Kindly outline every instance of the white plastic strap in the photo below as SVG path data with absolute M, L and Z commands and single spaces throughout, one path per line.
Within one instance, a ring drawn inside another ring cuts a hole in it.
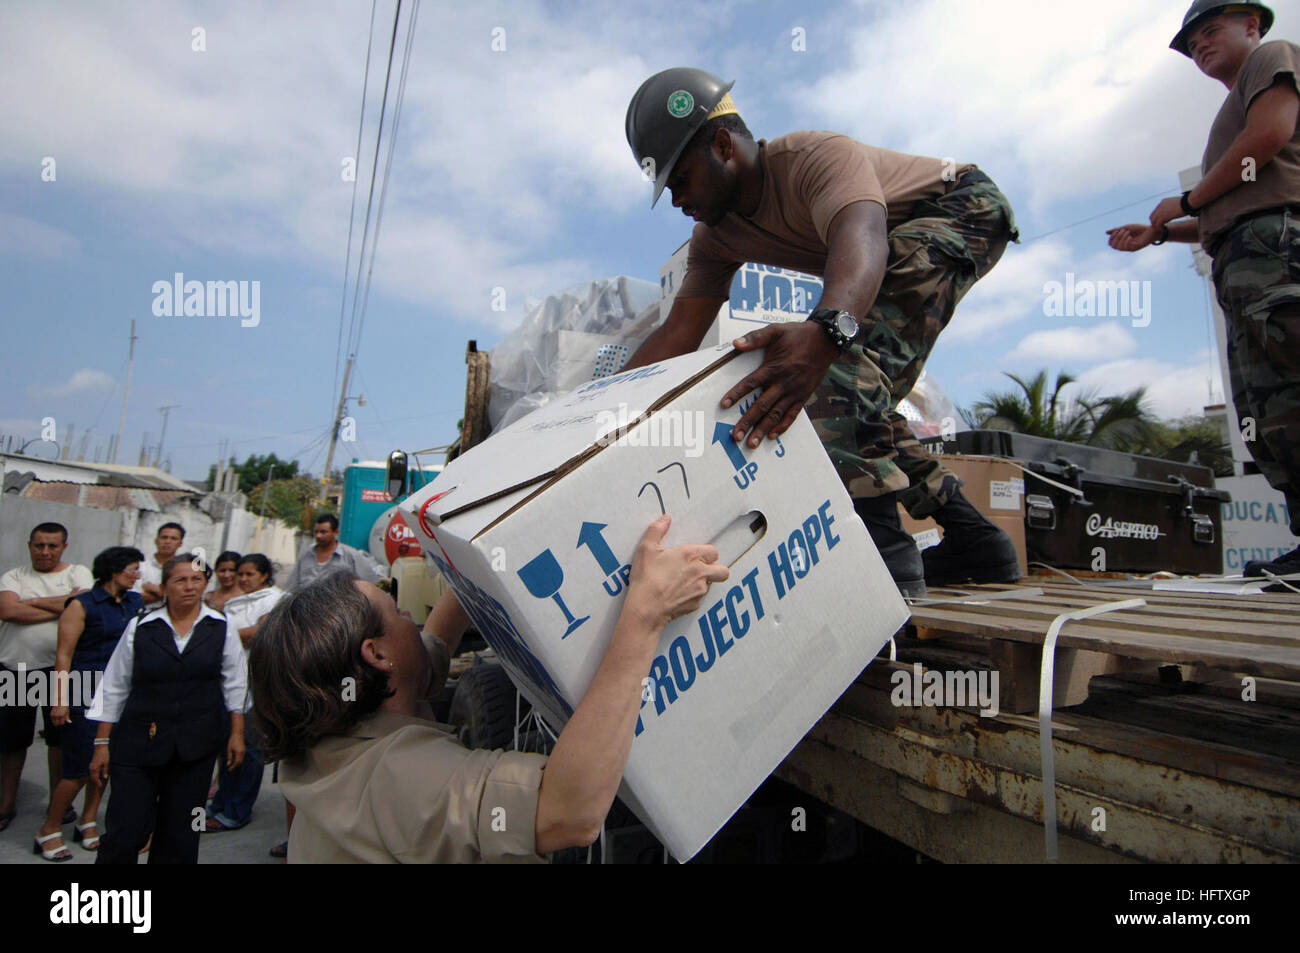
M 1007 463 L 1026 474 L 1055 487 L 1083 499 L 1085 495 L 1082 490 L 1069 486 L 1049 478 L 1041 474 L 1024 467 L 1014 461 L 1005 459 L 1001 461 Z
M 1054 656 L 1057 639 L 1064 624 L 1068 621 L 1076 621 L 1109 612 L 1140 607 L 1147 604 L 1144 599 L 1131 599 L 1118 602 L 1101 604 L 1060 614 L 1054 618 L 1044 638 L 1040 673 L 1039 721 L 1041 752 L 1043 796 L 1043 820 L 1045 831 L 1046 858 L 1050 861 L 1057 861 L 1057 825 L 1055 796 L 1054 755 L 1051 724 L 1054 681 Z
M 928 606 L 954 604 L 979 605 L 989 601 L 1002 600 L 1044 595 L 1044 590 L 1037 587 L 1019 587 L 988 593 L 974 593 L 964 596 L 921 600 L 913 603 L 914 606 Z

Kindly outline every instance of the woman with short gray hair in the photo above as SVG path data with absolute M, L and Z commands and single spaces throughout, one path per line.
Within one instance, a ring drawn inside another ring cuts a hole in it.
M 254 708 L 268 757 L 282 760 L 281 788 L 297 809 L 289 844 L 291 862 L 540 862 L 543 855 L 565 847 L 590 845 L 596 838 L 618 788 L 632 743 L 642 692 L 663 628 L 674 618 L 697 609 L 710 585 L 729 577 L 713 546 L 660 547 L 670 521 L 665 515 L 649 527 L 634 555 L 629 589 L 609 645 L 592 683 L 564 728 L 549 759 L 536 754 L 467 749 L 433 723 L 427 702 L 441 687 L 468 619 L 436 620 L 424 643 L 414 623 L 377 587 L 337 573 L 285 598 L 263 621 L 251 654 Z

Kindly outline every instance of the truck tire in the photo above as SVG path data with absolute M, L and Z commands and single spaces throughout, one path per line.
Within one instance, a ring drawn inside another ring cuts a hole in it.
M 468 748 L 493 750 L 500 748 L 509 749 L 513 744 L 516 710 L 516 690 L 501 664 L 478 662 L 458 678 L 448 720 L 457 727 L 459 740 Z

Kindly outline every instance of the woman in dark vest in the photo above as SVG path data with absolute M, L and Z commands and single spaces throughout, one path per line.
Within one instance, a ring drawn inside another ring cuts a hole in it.
M 62 820 L 83 785 L 86 789 L 81 816 L 72 838 L 88 851 L 96 851 L 100 839 L 96 823 L 103 787 L 89 770 L 98 723 L 87 719 L 85 711 L 121 634 L 143 607 L 143 596 L 131 590 L 140 577 L 141 550 L 115 545 L 96 555 L 91 570 L 96 583 L 91 590 L 71 598 L 59 619 L 56 670 L 60 696 L 54 702 L 51 713 L 52 722 L 63 727 L 64 754 L 61 780 L 52 792 L 46 822 L 37 835 L 37 843 L 45 859 L 57 861 L 72 859 L 61 838 Z
M 247 686 L 245 658 L 237 630 L 220 614 L 201 601 L 212 569 L 188 552 L 167 560 L 161 576 L 166 604 L 128 625 L 105 670 L 104 678 L 88 716 L 100 722 L 90 772 L 103 780 L 111 777 L 112 789 L 97 864 L 136 863 L 137 852 L 152 838 L 149 863 L 197 863 L 199 835 L 193 819 L 201 818 L 215 759 L 224 747 L 227 768 L 237 767 L 244 755 L 243 728 Z

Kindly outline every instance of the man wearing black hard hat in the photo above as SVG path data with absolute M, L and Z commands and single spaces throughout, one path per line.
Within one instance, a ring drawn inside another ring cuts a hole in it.
M 1292 534 L 1300 536 L 1300 122 L 1300 46 L 1284 41 L 1261 42 L 1273 24 L 1273 12 L 1262 3 L 1196 0 L 1169 46 L 1193 60 L 1202 73 L 1223 83 L 1230 91 L 1213 123 L 1202 162 L 1202 181 L 1180 197 L 1163 200 L 1151 214 L 1149 225 L 1126 225 L 1109 231 L 1111 247 L 1128 252 L 1168 240 L 1200 244 L 1213 259 L 1213 278 L 1226 321 L 1229 371 L 1233 398 L 1253 459 L 1270 484 L 1286 497 Z M 1300 547 L 1270 562 L 1247 562 L 1245 575 L 1300 573 Z
M 765 349 L 765 362 L 723 397 L 724 408 L 758 387 L 762 394 L 741 418 L 732 436 L 753 448 L 788 429 L 808 400 L 808 413 L 899 589 L 910 598 L 924 595 L 925 585 L 1010 581 L 1019 577 L 1018 557 L 1010 538 L 981 515 L 960 493 L 960 481 L 920 447 L 896 405 L 911 391 L 937 338 L 965 292 L 996 263 L 1016 233 L 1010 204 L 989 178 L 972 165 L 896 153 L 829 132 L 800 132 L 756 143 L 731 100 L 731 84 L 702 70 L 677 67 L 646 79 L 629 104 L 625 131 L 634 156 L 653 183 L 652 206 L 667 187 L 675 205 L 696 221 L 689 248 L 686 275 L 665 323 L 645 343 L 627 366 L 639 366 L 695 350 L 727 299 L 734 274 L 746 262 L 775 265 L 824 277 L 823 295 L 807 322 L 769 325 L 736 341 L 741 350 Z M 899 520 L 899 501 L 917 518 L 932 516 L 944 529 L 943 543 L 920 554 Z

